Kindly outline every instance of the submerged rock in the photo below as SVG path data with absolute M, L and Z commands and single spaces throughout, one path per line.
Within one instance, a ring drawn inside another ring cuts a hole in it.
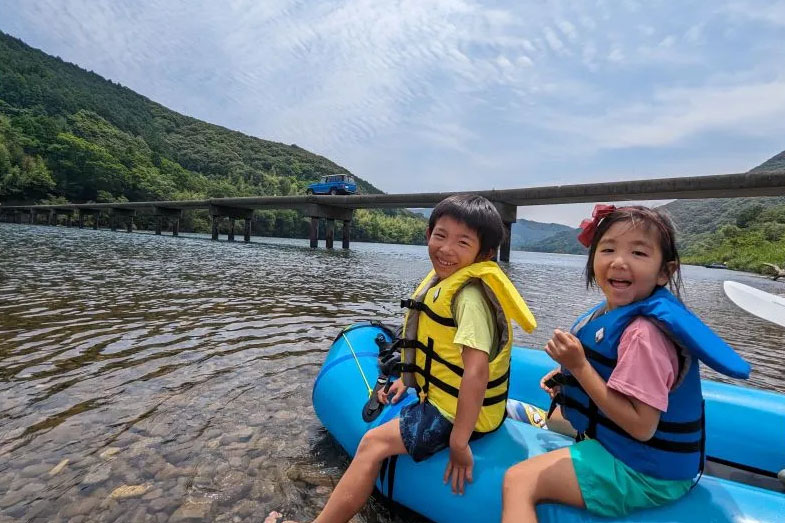
M 60 463 L 50 470 L 48 473 L 49 476 L 53 476 L 57 474 L 62 471 L 69 462 L 71 460 L 67 459 L 63 459 Z
M 169 521 L 171 522 L 188 521 L 194 520 L 198 521 L 207 519 L 212 511 L 213 500 L 208 498 L 190 498 L 174 512 Z
M 334 487 L 338 480 L 330 476 L 327 472 L 309 464 L 294 464 L 287 469 L 286 476 L 293 481 L 301 481 L 309 485 L 318 486 Z
M 141 496 L 151 489 L 151 485 L 147 484 L 142 484 L 140 485 L 125 485 L 118 487 L 111 492 L 110 497 L 114 499 L 122 499 Z

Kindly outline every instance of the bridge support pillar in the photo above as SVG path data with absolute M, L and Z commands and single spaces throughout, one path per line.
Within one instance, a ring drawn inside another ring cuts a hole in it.
M 325 221 L 325 241 L 326 239 L 325 245 L 327 249 L 334 249 L 334 229 L 335 219 L 326 218 Z
M 310 229 L 309 234 L 310 244 L 310 248 L 318 248 L 318 238 L 319 218 L 315 216 L 311 216 L 310 221 Z
M 218 220 L 222 217 L 226 217 L 230 218 L 230 224 L 229 241 L 234 241 L 234 224 L 236 219 L 243 219 L 249 222 L 253 219 L 253 209 L 210 204 L 210 214 L 213 220 L 212 239 L 217 241 L 218 237 Z M 249 232 L 247 241 L 250 241 L 250 232 Z
M 247 217 L 244 221 L 244 241 L 245 243 L 249 243 L 251 238 L 252 226 L 252 219 L 248 218 Z
M 343 220 L 342 239 L 342 249 L 349 249 L 350 243 L 350 234 L 351 220 Z
M 156 216 L 156 228 L 155 235 L 162 235 L 163 226 L 166 221 L 172 221 L 172 232 L 173 236 L 178 236 L 179 228 L 179 221 L 182 216 L 182 209 L 162 207 L 154 207 L 153 212 L 154 216 Z
M 517 206 L 506 202 L 492 200 L 492 202 L 499 212 L 503 221 L 505 232 L 497 255 L 498 261 L 505 262 L 509 262 L 510 258 L 511 240 L 511 225 L 517 221 Z
M 125 217 L 126 231 L 130 233 L 133 229 L 133 221 L 135 214 L 135 210 L 126 208 L 112 208 L 110 217 L 112 226 L 112 231 L 116 231 L 118 227 L 118 223 Z
M 341 207 L 316 204 L 309 204 L 305 210 L 306 216 L 311 216 L 310 237 L 310 247 L 314 248 L 318 247 L 318 227 L 320 218 L 325 219 L 326 231 L 326 247 L 332 250 L 334 241 L 334 226 L 335 220 L 340 220 L 344 222 L 343 243 L 343 247 L 348 249 L 349 243 L 349 233 L 350 229 L 345 225 L 352 220 L 353 214 L 353 209 Z
M 92 216 L 93 218 L 92 228 L 97 231 L 99 227 L 100 209 L 80 208 L 79 211 L 79 217 L 80 229 L 84 226 L 86 216 Z
M 219 216 L 213 215 L 212 218 L 212 234 L 211 238 L 213 241 L 217 241 L 219 236 Z

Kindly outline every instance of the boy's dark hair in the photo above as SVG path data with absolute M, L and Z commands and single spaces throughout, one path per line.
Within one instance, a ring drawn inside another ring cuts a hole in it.
M 461 194 L 449 196 L 437 204 L 430 215 L 428 227 L 433 230 L 438 220 L 444 216 L 448 216 L 467 225 L 471 229 L 475 231 L 480 241 L 480 255 L 485 255 L 491 252 L 495 253 L 505 236 L 505 226 L 497 209 L 489 200 L 482 196 L 473 194 Z
M 639 227 L 641 226 L 657 232 L 659 239 L 659 246 L 663 256 L 661 270 L 665 270 L 668 275 L 668 287 L 674 295 L 680 298 L 683 290 L 680 268 L 680 260 L 675 241 L 675 228 L 670 218 L 666 213 L 655 208 L 640 206 L 628 206 L 615 209 L 600 221 L 589 248 L 589 253 L 585 270 L 587 288 L 591 287 L 596 283 L 593 265 L 596 249 L 601 238 L 613 224 L 620 222 L 630 222 L 632 226 Z M 667 264 L 675 261 L 675 269 L 671 272 Z

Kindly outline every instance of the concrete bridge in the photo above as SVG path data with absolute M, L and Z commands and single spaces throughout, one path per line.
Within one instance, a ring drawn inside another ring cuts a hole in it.
M 500 212 L 508 232 L 507 239 L 500 249 L 499 257 L 500 261 L 509 261 L 510 248 L 509 233 L 516 219 L 518 206 L 619 201 L 740 197 L 745 196 L 785 196 L 785 171 L 776 171 L 582 184 L 497 190 L 429 193 L 356 195 L 340 196 L 296 196 L 224 198 L 201 200 L 41 205 L 0 206 L 0 217 L 6 221 L 38 223 L 38 215 L 45 215 L 47 224 L 57 224 L 61 215 L 66 215 L 66 225 L 71 225 L 76 214 L 79 227 L 84 227 L 86 218 L 93 217 L 93 229 L 98 229 L 98 218 L 101 213 L 108 213 L 112 230 L 116 230 L 119 221 L 124 221 L 128 232 L 132 232 L 134 215 L 139 211 L 150 213 L 157 217 L 156 234 L 161 234 L 165 222 L 172 222 L 172 235 L 177 236 L 182 212 L 188 209 L 207 209 L 212 217 L 212 239 L 217 241 L 220 220 L 227 218 L 230 224 L 228 239 L 234 241 L 236 219 L 244 220 L 244 241 L 250 241 L 252 216 L 255 209 L 298 209 L 311 218 L 310 235 L 310 246 L 315 249 L 318 244 L 318 226 L 320 218 L 325 220 L 326 248 L 333 248 L 335 219 L 343 222 L 342 248 L 348 249 L 350 241 L 350 226 L 354 210 L 362 208 L 391 208 L 432 207 L 449 195 L 465 192 L 480 194 L 491 200 Z

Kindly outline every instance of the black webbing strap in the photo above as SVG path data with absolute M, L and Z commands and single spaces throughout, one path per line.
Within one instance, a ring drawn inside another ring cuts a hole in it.
M 390 461 L 387 479 L 387 497 L 390 502 L 393 502 L 394 486 L 395 474 L 398 457 L 398 455 L 394 455 L 389 458 Z
M 704 421 L 703 413 L 700 418 L 696 420 L 685 422 L 673 422 L 660 420 L 657 427 L 657 431 L 679 434 L 685 434 L 699 431 L 703 429 Z M 552 388 L 555 386 L 571 386 L 579 388 L 588 397 L 585 391 L 575 378 L 571 375 L 566 375 L 558 373 L 546 380 L 545 385 Z M 571 399 L 569 407 L 582 413 L 588 418 L 591 411 L 591 405 L 594 402 L 589 397 L 590 405 L 589 410 L 578 402 Z M 565 397 L 560 391 L 553 399 L 548 413 L 548 417 L 555 409 L 556 404 L 564 404 Z
M 434 354 L 433 345 L 433 339 L 429 337 L 428 340 L 428 344 L 425 353 L 425 368 L 422 374 L 424 378 L 424 384 L 422 387 L 422 392 L 424 396 L 420 397 L 427 397 L 430 385 L 431 380 L 434 379 L 431 374 L 431 366 L 433 359 Z
M 410 299 L 405 299 L 401 301 L 401 307 L 417 310 L 423 312 L 432 320 L 442 325 L 449 327 L 457 327 L 454 318 L 439 316 L 423 302 Z
M 690 488 L 690 490 L 696 486 L 702 477 L 705 469 L 705 459 L 706 455 L 705 448 L 705 438 L 706 434 L 705 427 L 705 400 L 701 400 L 701 428 L 700 451 L 700 465 L 699 472 L 698 476 L 693 483 Z
M 705 430 L 701 429 L 701 436 L 699 440 L 686 442 L 666 440 L 661 438 L 653 437 L 647 441 L 640 441 L 634 438 L 618 425 L 598 411 L 596 418 L 596 423 L 618 434 L 655 449 L 660 450 L 683 453 L 704 452 L 702 448 L 705 444 Z M 705 424 L 705 417 L 702 412 L 700 420 L 682 423 L 674 422 L 659 422 L 657 430 L 663 432 L 684 433 L 693 432 L 682 429 L 692 426 L 696 423 L 703 428 Z M 571 397 L 561 395 L 560 403 L 581 413 L 588 418 L 590 409 Z M 679 429 L 674 432 L 659 428 L 663 423 Z M 596 437 L 596 424 L 592 433 L 588 428 L 584 433 L 591 438 Z
M 584 351 L 587 358 L 603 365 L 610 368 L 615 368 L 617 363 L 617 359 L 606 356 L 594 350 L 584 346 Z

